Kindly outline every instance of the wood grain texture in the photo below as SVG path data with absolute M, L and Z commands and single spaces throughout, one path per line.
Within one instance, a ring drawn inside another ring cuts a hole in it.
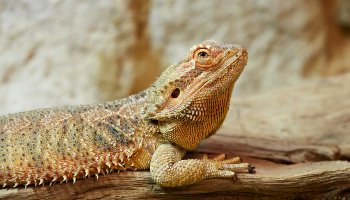
M 150 176 L 150 172 L 140 171 L 134 171 L 115 173 L 102 177 L 97 180 L 94 178 L 89 178 L 78 181 L 74 184 L 70 182 L 66 184 L 56 184 L 52 186 L 47 186 L 33 187 L 26 189 L 20 188 L 0 190 L 0 198 L 13 199 L 121 199 L 187 199 L 215 198 L 228 199 L 232 199 L 240 197 L 265 199 L 274 198 L 284 198 L 288 199 L 305 198 L 311 199 L 345 197 L 350 198 L 350 163 L 346 161 L 329 161 L 288 165 L 282 164 L 278 164 L 262 160 L 245 158 L 245 160 L 250 162 L 257 167 L 257 173 L 253 174 L 239 173 L 237 180 L 229 180 L 215 179 L 205 180 L 198 184 L 180 188 L 162 188 L 152 182 Z

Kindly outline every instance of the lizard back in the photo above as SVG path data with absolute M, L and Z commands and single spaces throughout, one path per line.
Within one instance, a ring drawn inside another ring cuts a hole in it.
M 158 132 L 157 127 L 144 121 L 139 117 L 144 103 L 146 92 L 142 92 L 136 95 L 120 100 L 103 104 L 34 110 L 0 117 L 0 179 L 3 185 L 14 185 L 21 184 L 26 185 L 35 184 L 41 184 L 48 181 L 61 181 L 72 180 L 93 174 L 108 173 L 113 170 L 120 170 L 142 168 L 135 158 L 140 150 L 148 149 L 151 153 L 156 147 L 156 140 L 152 134 Z

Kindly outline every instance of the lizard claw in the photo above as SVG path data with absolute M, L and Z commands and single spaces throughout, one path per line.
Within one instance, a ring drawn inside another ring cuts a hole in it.
M 248 173 L 252 174 L 256 173 L 255 168 L 254 166 L 248 165 Z

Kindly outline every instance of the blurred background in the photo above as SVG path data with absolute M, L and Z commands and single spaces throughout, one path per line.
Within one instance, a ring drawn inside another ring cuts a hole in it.
M 343 74 L 350 71 L 350 0 L 296 0 L 292 1 L 276 0 L 222 0 L 214 1 L 192 0 L 84 0 L 0 0 L 0 114 L 29 110 L 34 108 L 94 103 L 120 98 L 140 91 L 148 87 L 164 69 L 184 56 L 192 45 L 208 39 L 240 44 L 248 49 L 249 61 L 236 87 L 235 95 L 250 95 L 290 85 L 295 85 L 305 81 Z

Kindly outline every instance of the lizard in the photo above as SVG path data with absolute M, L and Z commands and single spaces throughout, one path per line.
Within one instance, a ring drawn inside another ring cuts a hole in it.
M 223 43 L 209 40 L 193 46 L 184 58 L 174 64 L 169 66 L 149 88 L 141 92 L 122 99 L 99 104 L 83 105 L 39 109 L 0 116 L 0 183 L 4 187 L 11 187 L 49 184 L 72 181 L 92 175 L 96 176 L 114 171 L 129 170 L 150 170 L 153 181 L 163 187 L 178 187 L 193 184 L 209 178 L 236 178 L 235 172 L 245 170 L 254 174 L 254 167 L 247 163 L 242 163 L 239 157 L 228 159 L 224 157 L 219 159 L 183 159 L 187 151 L 193 151 L 202 140 L 214 134 L 222 124 L 226 116 L 234 85 L 246 65 L 248 57 L 246 49 L 240 45 Z

